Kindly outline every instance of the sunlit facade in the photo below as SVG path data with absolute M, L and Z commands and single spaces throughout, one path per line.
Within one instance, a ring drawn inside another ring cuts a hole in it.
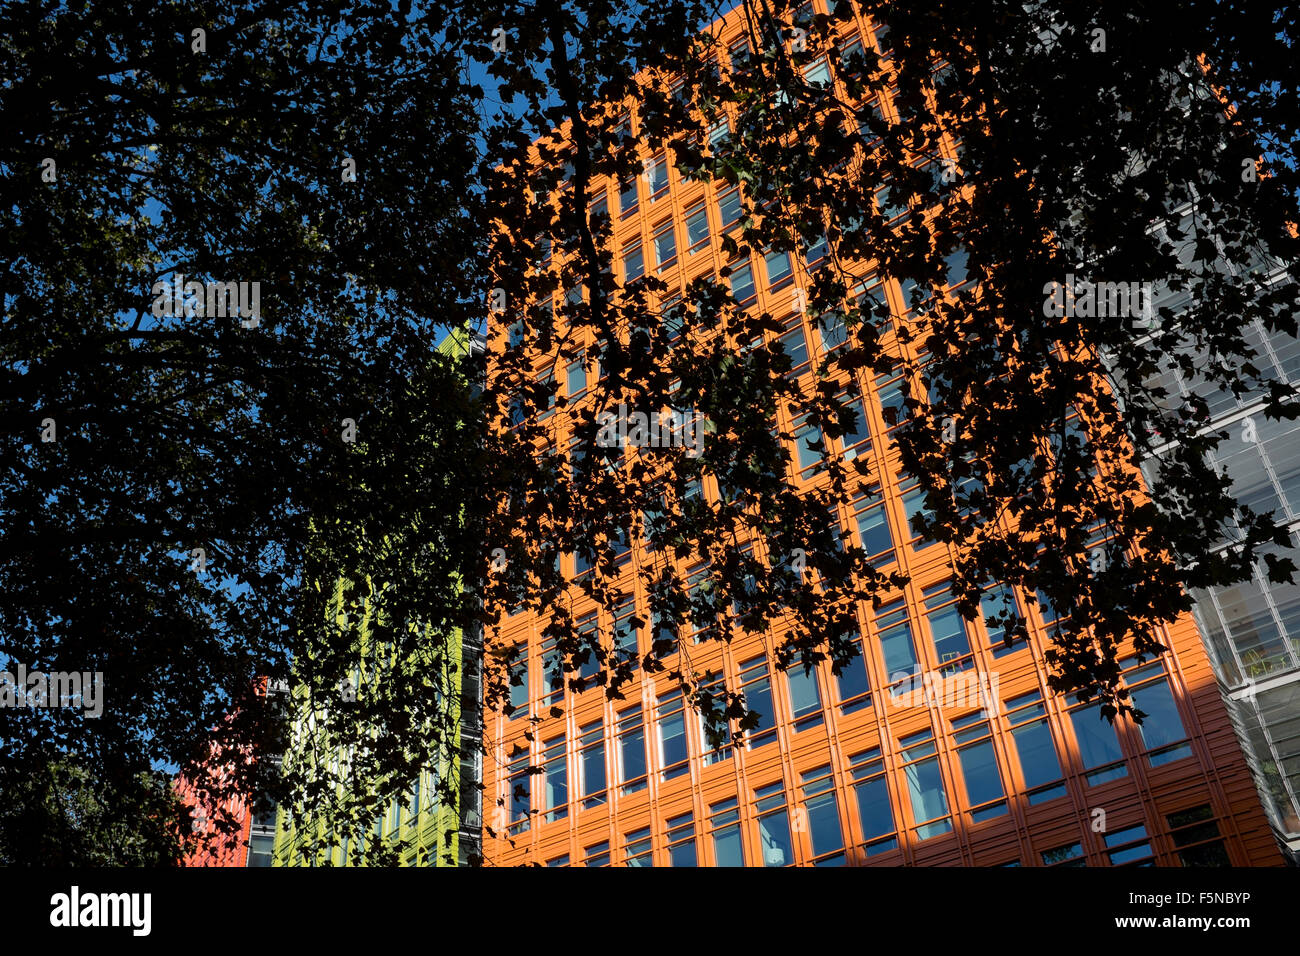
M 947 545 L 924 542 L 911 525 L 925 498 L 901 467 L 885 409 L 902 409 L 901 376 L 835 372 L 841 393 L 860 413 L 860 427 L 842 440 L 826 438 L 827 453 L 867 463 L 855 497 L 834 518 L 879 568 L 903 570 L 911 583 L 858 610 L 860 656 L 837 677 L 826 663 L 809 672 L 776 670 L 772 652 L 787 623 L 729 643 L 685 641 L 693 668 L 721 673 L 763 717 L 742 745 L 710 750 L 700 722 L 666 675 L 639 675 L 621 700 L 608 700 L 598 685 L 577 693 L 567 685 L 555 652 L 542 638 L 546 620 L 528 610 L 502 620 L 492 645 L 517 649 L 515 712 L 485 714 L 484 857 L 490 865 L 604 866 L 973 865 L 983 866 L 1278 865 L 1279 855 L 1193 618 L 1188 614 L 1163 634 L 1169 652 L 1155 661 L 1125 660 L 1124 681 L 1148 720 L 1103 722 L 1095 705 L 1081 705 L 1049 693 L 1043 656 L 1054 610 L 1008 587 L 988 592 L 988 613 L 1012 600 L 1029 621 L 1029 641 L 1008 648 L 980 622 L 965 621 L 948 590 L 954 559 Z M 742 305 L 785 317 L 784 330 L 767 338 L 791 357 L 795 381 L 811 390 L 821 361 L 845 341 L 845 328 L 804 313 L 798 292 L 824 261 L 825 249 L 728 257 L 719 242 L 741 218 L 738 187 L 683 178 L 665 155 L 645 156 L 647 174 L 627 183 L 594 182 L 593 205 L 609 212 L 619 281 L 653 272 L 675 289 L 729 266 L 730 289 Z M 650 649 L 650 606 L 638 570 L 671 559 L 636 537 L 623 557 L 618 588 L 631 596 L 612 616 L 575 588 L 569 592 L 578 622 L 599 632 L 604 645 L 644 656 Z M 874 275 L 869 262 L 860 264 L 858 292 L 887 299 L 893 317 L 883 339 L 886 349 L 916 357 L 896 331 L 909 320 L 904 288 Z M 801 423 L 782 419 L 781 430 L 795 436 L 789 481 L 803 489 L 827 480 Z M 556 373 L 556 386 L 571 406 L 584 402 L 599 366 L 579 359 Z M 719 69 L 747 51 L 739 8 L 711 28 L 722 37 Z M 840 49 L 879 41 L 857 15 L 841 28 Z M 708 570 L 688 559 L 676 569 L 688 587 Z M 950 261 L 951 289 L 967 282 L 963 261 Z M 880 92 L 874 105 L 895 119 L 888 94 Z M 717 501 L 717 483 L 707 478 L 699 492 Z M 562 569 L 570 579 L 583 571 L 564 555 Z M 768 560 L 762 539 L 745 545 Z M 829 76 L 824 61 L 805 68 Z M 563 422 L 557 447 L 569 447 Z

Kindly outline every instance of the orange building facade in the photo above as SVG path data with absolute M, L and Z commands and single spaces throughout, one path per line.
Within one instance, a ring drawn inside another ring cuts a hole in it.
M 965 621 L 948 590 L 954 560 L 947 544 L 922 542 L 908 520 L 924 499 L 901 467 L 884 410 L 900 403 L 899 379 L 866 371 L 837 374 L 863 420 L 853 434 L 826 440 L 827 452 L 869 464 L 858 494 L 837 516 L 842 527 L 879 567 L 905 572 L 911 583 L 857 609 L 861 655 L 837 677 L 826 662 L 810 672 L 776 670 L 773 653 L 782 629 L 689 647 L 691 666 L 720 673 L 764 717 L 742 744 L 711 751 L 699 719 L 667 676 L 639 673 L 622 700 L 609 700 L 598 685 L 579 692 L 549 683 L 543 617 L 528 611 L 503 619 L 490 642 L 520 650 L 514 715 L 485 714 L 484 860 L 489 865 L 1025 865 L 1279 865 L 1279 855 L 1194 622 L 1187 614 L 1162 636 L 1169 651 L 1158 660 L 1125 661 L 1125 683 L 1148 718 L 1141 728 L 1126 717 L 1111 725 L 1091 706 L 1049 692 L 1043 655 L 1053 612 L 1009 588 L 989 593 L 989 601 L 1013 600 L 1029 623 L 1029 640 L 1009 648 L 979 620 Z M 812 389 L 818 361 L 843 341 L 801 309 L 798 292 L 818 263 L 755 254 L 739 263 L 721 251 L 720 239 L 739 217 L 735 186 L 682 179 L 665 156 L 645 156 L 647 173 L 629 187 L 596 179 L 592 199 L 608 207 L 620 280 L 643 268 L 676 287 L 729 266 L 733 290 L 746 265 L 753 282 L 753 308 L 787 318 L 783 333 L 769 337 L 790 355 L 798 382 Z M 651 558 L 636 539 L 618 585 L 634 599 L 612 616 L 574 588 L 575 618 L 592 622 L 606 643 L 648 652 L 651 636 L 626 622 L 652 619 L 638 569 Z M 892 280 L 877 283 L 866 268 L 862 288 L 888 298 L 895 328 L 908 319 L 903 290 Z M 743 11 L 737 8 L 710 29 L 732 53 L 743 36 Z M 840 48 L 878 43 L 870 25 L 857 16 L 840 27 Z M 589 372 L 579 367 L 557 383 L 572 402 L 587 389 Z M 800 449 L 793 448 L 792 482 L 812 486 L 826 476 L 801 469 Z M 909 347 L 890 332 L 883 343 L 900 353 Z M 504 336 L 488 334 L 488 362 Z M 701 492 L 716 501 L 719 489 L 707 479 Z M 687 560 L 678 571 L 687 581 L 695 569 Z M 887 94 L 877 104 L 893 119 Z M 766 560 L 762 540 L 752 546 Z
M 250 843 L 252 816 L 245 798 L 233 798 L 222 802 L 219 807 L 222 814 L 228 815 L 236 821 L 239 829 L 229 834 L 219 832 L 213 818 L 219 815 L 210 811 L 206 801 L 186 778 L 180 778 L 175 786 L 182 802 L 192 811 L 194 833 L 200 837 L 198 847 L 183 859 L 182 864 L 187 867 L 241 867 L 250 865 Z
M 192 830 L 196 837 L 196 844 L 180 862 L 187 867 L 269 867 L 276 824 L 275 806 L 259 808 L 246 794 L 238 794 L 216 801 L 211 793 L 200 789 L 187 776 L 179 775 L 173 783 L 178 799 L 191 811 Z M 225 751 L 214 743 L 209 746 L 208 766 L 221 778 L 227 779 L 237 760 L 249 765 L 259 758 L 251 754 Z M 261 697 L 268 693 L 268 680 L 260 678 L 257 685 L 257 692 Z M 229 830 L 220 825 L 221 820 L 234 827 Z M 273 755 L 260 759 L 280 760 Z

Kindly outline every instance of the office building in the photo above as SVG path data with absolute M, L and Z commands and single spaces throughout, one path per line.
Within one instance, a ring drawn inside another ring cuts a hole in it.
M 860 371 L 837 374 L 844 395 L 860 412 L 860 427 L 842 440 L 826 438 L 827 453 L 867 463 L 857 493 L 835 518 L 877 566 L 903 570 L 911 582 L 857 609 L 861 655 L 837 676 L 825 662 L 809 672 L 776 670 L 772 650 L 787 624 L 774 620 L 769 632 L 690 646 L 692 667 L 721 673 L 763 717 L 740 745 L 710 748 L 699 719 L 668 675 L 639 672 L 622 699 L 608 699 L 599 684 L 576 692 L 561 675 L 544 616 L 527 610 L 507 617 L 487 637 L 492 647 L 518 649 L 512 714 L 485 713 L 485 860 L 492 865 L 602 866 L 971 865 L 980 866 L 1277 865 L 1282 862 L 1195 620 L 1186 614 L 1162 634 L 1168 652 L 1155 660 L 1124 659 L 1123 681 L 1148 719 L 1103 721 L 1096 706 L 1050 693 L 1044 656 L 1054 611 L 1011 588 L 994 588 L 988 601 L 1012 600 L 1028 621 L 1028 641 L 1008 647 L 980 621 L 964 620 L 948 588 L 954 561 L 947 545 L 923 540 L 911 522 L 924 498 L 901 470 L 886 409 L 899 407 L 900 379 Z M 844 341 L 843 330 L 804 312 L 797 296 L 824 250 L 800 257 L 779 253 L 725 256 L 721 241 L 741 217 L 737 187 L 684 178 L 663 155 L 645 155 L 646 174 L 624 184 L 595 179 L 590 201 L 611 214 L 616 278 L 625 282 L 652 271 L 673 290 L 728 267 L 730 287 L 741 304 L 786 320 L 766 343 L 789 354 L 798 384 L 812 389 L 818 364 Z M 617 585 L 631 597 L 612 614 L 573 588 L 574 615 L 611 645 L 645 656 L 653 636 L 629 622 L 653 620 L 641 567 L 677 557 L 651 554 L 634 531 Z M 884 344 L 900 352 L 913 347 L 895 336 L 909 309 L 898 283 L 875 275 L 863 264 L 860 287 L 886 297 L 894 318 Z M 570 407 L 589 399 L 597 363 L 576 362 L 554 376 Z M 745 50 L 741 8 L 710 28 L 721 36 L 719 69 Z M 796 488 L 824 481 L 805 442 L 791 446 Z M 841 27 L 841 47 L 878 42 L 870 24 L 856 14 Z M 548 413 L 556 449 L 569 448 L 567 413 Z M 488 363 L 509 338 L 499 326 L 488 337 Z M 688 583 L 702 568 L 688 558 L 676 570 Z M 877 107 L 893 117 L 889 93 L 878 91 Z M 565 554 L 561 568 L 571 578 L 583 571 Z M 717 483 L 707 478 L 699 492 L 716 501 Z M 767 560 L 761 539 L 746 544 Z M 796 422 L 781 420 L 782 432 L 797 433 Z M 918 681 L 924 694 L 900 692 Z M 1275 687 L 1261 681 L 1256 700 Z M 550 374 L 553 355 L 535 373 Z

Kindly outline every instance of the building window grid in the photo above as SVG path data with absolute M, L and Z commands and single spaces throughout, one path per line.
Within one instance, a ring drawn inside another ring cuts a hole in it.
M 1185 867 L 1226 867 L 1232 864 L 1223 841 L 1213 809 L 1208 803 L 1183 810 L 1166 814 L 1170 837 L 1180 864 Z
M 584 679 L 584 688 L 592 685 L 592 679 L 601 671 L 601 664 L 598 653 L 601 643 L 598 612 L 592 611 L 578 619 L 576 633 L 581 645 L 575 653 L 575 658 L 583 658 L 578 662 L 578 676 Z
M 610 845 L 608 840 L 587 846 L 584 850 L 584 866 L 593 867 L 601 867 L 608 866 L 610 862 Z
M 661 153 L 646 160 L 644 168 L 648 194 L 650 203 L 656 203 L 666 198 L 669 190 L 669 166 L 666 154 Z
M 677 264 L 677 248 L 675 228 L 675 221 L 672 217 L 653 227 L 651 244 L 656 272 L 664 273 Z
M 854 422 L 838 440 L 843 450 L 843 457 L 847 460 L 852 460 L 871 452 L 870 433 L 866 413 L 865 402 L 860 392 L 853 386 L 839 393 L 836 398 L 853 416 Z
M 927 729 L 899 738 L 899 755 L 904 777 L 908 785 L 913 824 L 912 831 L 918 840 L 925 840 L 952 831 L 951 811 L 933 732 Z
M 945 580 L 924 590 L 922 599 L 926 614 L 926 625 L 931 637 L 931 644 L 941 673 L 950 674 L 975 667 L 974 651 L 966 619 L 961 613 L 951 589 L 951 582 Z
M 660 767 L 660 778 L 667 781 L 688 774 L 690 756 L 686 728 L 685 702 L 681 692 L 676 690 L 662 695 L 658 698 L 657 714 Z
M 509 717 L 515 719 L 528 715 L 531 696 L 529 678 L 528 645 L 524 643 L 514 647 L 511 653 L 512 661 L 509 666 L 510 680 L 510 705 L 513 709 Z
M 545 640 L 541 646 L 543 687 L 539 703 L 544 707 L 563 703 L 565 682 L 563 653 L 558 648 L 558 640 L 552 637 Z
M 1272 595 L 1265 588 L 1265 593 L 1268 595 L 1269 603 L 1270 608 L 1275 616 L 1277 616 L 1277 611 L 1273 601 L 1272 600 Z M 525 660 L 523 663 L 524 670 L 525 668 L 525 674 L 526 672 L 527 663 Z M 1059 865 L 1070 865 L 1068 862 L 1064 864 L 1056 864 Z M 1014 724 L 1011 726 L 1019 726 L 1019 724 Z M 593 848 L 588 848 L 590 852 L 590 850 L 595 849 Z M 1009 716 L 1009 721 L 1010 719 L 1010 714 Z M 1141 686 L 1143 685 L 1139 685 L 1137 686 Z M 1149 683 L 1151 682 L 1146 682 Z
M 973 823 L 979 823 L 1007 813 L 1006 793 L 997 758 L 992 725 L 985 710 L 980 710 L 951 721 L 951 741 L 954 746 L 966 793 L 967 811 Z
M 669 866 L 678 868 L 698 866 L 698 860 L 694 820 L 691 811 L 671 818 L 666 821 L 667 837 L 667 851 Z
M 1102 835 L 1107 857 L 1112 866 L 1139 867 L 1154 866 L 1154 855 L 1145 825 L 1139 824 L 1125 828 L 1111 831 Z
M 1208 605 L 1222 625 L 1225 641 L 1215 643 L 1220 656 L 1225 645 L 1233 657 L 1230 663 L 1237 672 L 1229 678 L 1230 686 L 1250 684 L 1255 678 L 1300 668 L 1300 622 L 1287 627 L 1287 619 L 1278 605 L 1275 590 L 1257 566 L 1252 579 L 1231 589 L 1215 588 L 1194 595 L 1199 605 Z M 1248 596 L 1263 606 L 1278 639 L 1272 648 L 1259 641 L 1260 631 L 1257 614 L 1232 613 L 1235 608 L 1224 608 L 1224 594 L 1240 594 L 1240 588 L 1253 584 L 1256 590 Z M 1197 609 L 1198 623 L 1203 634 L 1209 634 L 1215 629 L 1208 626 L 1203 613 Z M 1248 635 L 1256 639 L 1256 646 L 1248 648 L 1245 643 Z
M 1074 707 L 1066 711 L 1075 739 L 1077 756 L 1087 784 L 1093 786 L 1128 776 L 1128 770 L 1118 736 L 1118 726 L 1107 721 L 1101 716 L 1098 702 L 1092 702 Z
M 711 233 L 707 207 L 703 198 L 686 208 L 684 215 L 686 229 L 687 255 L 694 255 L 709 248 Z
M 760 858 L 764 867 L 790 866 L 795 862 L 788 810 L 782 782 L 778 781 L 754 789 L 754 802 Z
M 585 395 L 587 387 L 587 370 L 584 353 L 579 353 L 578 357 L 566 365 L 566 388 L 568 400 L 570 404 L 578 401 Z
M 1009 746 L 1019 766 L 1022 781 L 1026 787 L 1024 795 L 1031 806 L 1065 795 L 1066 788 L 1062 778 L 1059 747 L 1055 741 L 1040 690 L 1036 690 L 1003 702 L 1003 710 L 1008 731 Z
M 818 675 L 818 669 L 814 666 L 806 666 L 796 659 L 785 672 L 785 679 L 790 707 L 792 733 L 798 733 L 824 724 L 823 700 Z
M 507 832 L 513 835 L 527 831 L 530 826 L 531 802 L 531 776 L 529 772 L 529 754 L 525 752 L 511 759 L 506 780 L 507 787 L 506 802 L 509 808 L 509 819 Z M 381 821 L 376 819 L 376 838 L 382 838 Z
M 809 420 L 809 414 L 804 414 L 793 419 L 791 431 L 795 446 L 794 465 L 800 481 L 808 481 L 825 470 L 827 462 L 827 446 L 824 434 L 818 426 Z
M 637 705 L 618 714 L 617 732 L 618 750 L 618 766 L 620 790 L 621 795 L 627 795 L 647 789 L 647 772 L 646 751 L 641 707 Z
M 731 71 L 739 71 L 745 69 L 752 59 L 752 52 L 748 37 L 742 34 L 728 42 L 728 59 Z
M 633 217 L 639 209 L 638 176 L 631 176 L 621 184 L 619 194 L 620 219 L 627 220 Z
M 850 756 L 848 772 L 858 811 L 858 819 L 866 855 L 871 856 L 897 849 L 898 845 L 896 821 L 890 797 L 889 775 L 885 767 L 881 750 L 878 746 Z
M 819 341 L 822 354 L 827 355 L 848 342 L 850 335 L 846 318 L 842 312 L 837 309 L 832 309 L 818 316 L 815 323 L 819 334 Z
M 891 524 L 882 490 L 879 485 L 868 485 L 863 488 L 851 503 L 854 525 L 857 531 L 860 545 L 868 556 L 873 566 L 880 567 L 893 563 L 897 558 Z
M 1277 345 L 1282 335 L 1268 333 L 1257 320 L 1247 327 L 1248 332 L 1253 332 L 1259 357 L 1266 357 L 1277 378 L 1289 384 L 1300 384 L 1300 372 L 1293 372 L 1294 363 L 1281 360 Z M 1212 412 L 1209 424 L 1217 423 L 1223 419 L 1236 417 L 1239 412 L 1262 407 L 1263 399 L 1257 394 L 1248 394 L 1240 397 L 1212 388 L 1206 396 L 1212 406 L 1216 400 L 1232 403 L 1217 413 Z M 1168 369 L 1180 397 L 1184 399 L 1205 390 L 1203 386 L 1192 381 L 1176 366 L 1171 365 Z M 1294 509 L 1288 508 L 1287 513 L 1293 518 L 1298 516 Z
M 1074 868 L 1086 866 L 1086 856 L 1080 842 L 1073 842 L 1040 852 L 1043 867 L 1053 867 Z
M 602 720 L 582 726 L 579 730 L 579 770 L 581 787 L 582 809 L 588 809 L 605 804 L 607 800 L 607 781 L 605 744 Z
M 685 630 L 694 646 L 711 639 L 716 626 L 715 614 L 711 611 L 713 589 L 710 563 L 702 562 L 692 566 L 688 571 L 683 584 L 691 606 Z
M 897 499 L 899 508 L 903 515 L 902 528 L 905 532 L 905 540 L 911 551 L 921 551 L 934 541 L 926 539 L 920 529 L 918 518 L 924 519 L 930 517 L 931 513 L 926 503 L 926 490 L 908 476 L 902 476 L 902 484 L 911 484 L 900 492 Z
M 730 722 L 726 721 L 719 729 L 723 734 L 723 742 L 715 749 L 710 749 L 708 730 L 708 718 L 702 713 L 698 715 L 699 736 L 702 755 L 702 763 L 705 768 L 726 761 L 733 754 L 733 746 L 730 742 Z M 719 679 L 703 688 L 716 699 L 723 699 L 726 689 L 725 680 Z
M 901 599 L 877 610 L 875 621 L 875 643 L 879 646 L 891 695 L 914 689 L 920 672 L 920 666 L 910 616 Z
M 874 394 L 878 405 L 881 410 L 880 415 L 887 434 L 906 421 L 908 415 L 904 394 L 904 375 L 902 370 L 879 374 L 874 383 Z
M 654 867 L 653 844 L 650 827 L 643 827 L 625 834 L 624 841 L 624 851 L 625 865 L 629 867 Z
M 637 661 L 639 657 L 639 630 L 634 623 L 636 616 L 636 603 L 634 595 L 627 595 L 616 604 L 613 613 L 613 630 L 615 650 L 626 660 Z
M 751 260 L 745 258 L 733 262 L 729 265 L 728 286 L 739 308 L 747 308 L 753 304 L 757 298 L 758 290 Z
M 631 283 L 645 274 L 645 258 L 640 236 L 624 244 L 622 251 L 623 277 L 624 283 Z
M 633 176 L 626 182 L 620 196 L 624 201 L 620 203 L 623 218 L 630 218 L 638 209 L 638 198 L 636 192 L 636 180 L 643 177 Z M 652 165 L 647 165 L 647 169 L 654 170 L 653 177 L 646 176 L 648 184 L 652 177 L 655 184 L 648 188 L 657 195 L 663 191 L 663 182 L 664 176 L 658 172 L 661 157 L 655 157 Z M 853 30 L 856 26 L 858 19 L 855 15 L 842 23 L 845 30 Z M 741 40 L 732 45 L 736 47 L 746 44 Z
M 556 737 L 543 742 L 543 771 L 542 778 L 544 797 L 543 806 L 545 822 L 554 822 L 568 817 L 568 774 L 566 740 L 564 733 Z
M 783 351 L 789 358 L 792 367 L 787 374 L 792 378 L 798 378 L 811 369 L 811 363 L 807 343 L 807 338 L 803 323 L 797 314 L 790 321 L 785 331 L 777 337 L 773 344 L 774 350 Z
M 745 734 L 746 748 L 752 750 L 772 742 L 776 739 L 776 722 L 769 669 L 765 657 L 761 656 L 741 663 L 739 667 L 739 684 L 741 692 L 744 696 L 748 710 L 757 712 L 761 715 L 757 725 Z
M 722 192 L 717 195 L 717 205 L 720 225 L 719 234 L 731 231 L 743 216 L 743 208 L 738 186 Z
M 1147 688 L 1159 702 L 1159 708 L 1148 703 L 1150 711 L 1141 726 L 1133 722 L 1134 740 L 1141 752 L 1146 753 L 1148 761 L 1154 768 L 1192 754 L 1192 748 L 1171 679 L 1160 660 L 1139 664 L 1131 658 L 1129 662 L 1121 661 L 1121 668 L 1126 662 L 1133 665 L 1123 673 L 1124 684 L 1130 691 L 1134 705 L 1142 711 L 1142 690 Z M 1171 739 L 1157 740 L 1154 745 L 1148 744 L 1148 736 L 1158 735 Z M 1168 728 L 1173 721 L 1177 723 L 1177 734 L 1170 735 Z M 1158 696 L 1163 692 L 1167 700 Z
M 844 663 L 835 681 L 839 712 L 846 716 L 871 707 L 873 702 L 870 671 L 866 657 L 865 642 L 859 635 L 852 642 L 857 650 L 857 655 Z
M 1023 616 L 1022 605 L 1013 588 L 1002 584 L 987 585 L 981 596 L 979 620 L 987 635 L 986 652 L 996 658 L 1015 653 L 1029 646 L 1027 631 L 1022 636 L 1015 631 L 1015 620 Z M 1005 615 L 1011 616 L 1011 643 L 1007 644 L 1007 623 L 999 619 Z M 994 618 L 993 624 L 989 622 L 989 618 Z
M 811 852 L 810 863 L 814 866 L 839 866 L 845 863 L 843 831 L 836 788 L 830 765 L 823 765 L 800 774 L 800 789 L 802 800 L 800 808 L 800 826 L 808 833 L 808 845 Z
M 713 856 L 713 865 L 720 867 L 742 867 L 746 865 L 746 859 L 740 810 L 737 798 L 733 797 L 709 805 L 709 824 L 710 840 Z

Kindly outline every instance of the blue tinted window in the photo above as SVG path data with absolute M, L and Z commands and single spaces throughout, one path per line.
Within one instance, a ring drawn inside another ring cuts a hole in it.
M 669 184 L 668 165 L 665 157 L 660 156 L 654 158 L 647 166 L 648 181 L 652 195 L 667 189 Z
M 883 616 L 880 623 L 891 622 L 880 631 L 880 642 L 887 671 L 892 681 L 899 674 L 911 674 L 917 666 L 917 659 L 912 639 L 910 623 L 901 611 Z
M 1061 775 L 1060 765 L 1047 721 L 1043 718 L 1017 727 L 1012 730 L 1012 736 L 1026 785 L 1031 788 L 1059 779 Z
M 941 772 L 936 758 L 932 757 L 907 766 L 906 775 L 914 821 L 918 823 L 946 815 L 948 808 Z
M 743 211 L 738 189 L 733 189 L 718 197 L 719 214 L 723 232 L 740 220 Z
M 801 471 L 814 467 L 822 462 L 825 449 L 823 437 L 819 428 L 806 421 L 801 421 L 796 425 L 794 433 L 798 466 Z
M 862 643 L 860 639 L 855 642 L 857 653 L 855 657 L 846 663 L 837 678 L 839 697 L 841 701 L 850 701 L 870 691 L 870 686 L 865 659 L 862 652 Z
M 660 699 L 659 708 L 659 721 L 661 748 L 661 757 L 666 777 L 672 775 L 671 770 L 677 765 L 684 765 L 689 756 L 687 743 L 683 703 L 681 694 L 672 694 Z
M 837 311 L 822 313 L 818 320 L 818 324 L 823 350 L 830 351 L 838 347 L 848 341 L 849 335 L 848 327 L 843 315 Z
M 806 670 L 797 663 L 787 672 L 792 714 L 797 719 L 818 712 L 821 708 L 820 694 L 815 672 Z
M 624 248 L 623 253 L 623 262 L 625 277 L 625 281 L 629 282 L 638 278 L 644 274 L 644 256 L 640 242 L 637 242 Z
M 715 860 L 715 865 L 721 867 L 745 867 L 743 844 L 739 825 L 733 825 L 716 831 L 713 836 Z
M 1012 590 L 1004 584 L 992 584 L 985 590 L 980 599 L 980 613 L 988 633 L 989 644 L 995 656 L 1002 656 L 1015 651 L 1024 646 L 1024 641 L 1007 645 L 1007 637 L 1013 635 L 1019 613 L 1019 608 Z
M 1155 749 L 1185 739 L 1187 735 L 1167 680 L 1160 680 L 1140 687 L 1132 692 L 1133 706 L 1146 714 L 1139 728 L 1145 749 Z
M 756 295 L 756 289 L 753 277 L 752 268 L 747 261 L 732 268 L 729 280 L 732 293 L 737 302 L 743 303 Z
M 791 259 L 788 253 L 781 251 L 771 251 L 766 254 L 765 261 L 769 285 L 774 286 L 791 276 L 793 272 Z
M 902 493 L 902 506 L 908 523 L 909 537 L 914 539 L 921 537 L 920 518 L 928 518 L 931 513 L 926 506 L 926 491 L 919 486 Z
M 771 739 L 771 731 L 775 724 L 774 710 L 769 676 L 765 660 L 760 657 L 740 664 L 740 678 L 747 711 L 757 716 L 757 723 L 749 732 L 750 746 L 757 746 Z
M 620 780 L 624 784 L 623 791 L 627 793 L 644 788 L 645 784 L 643 779 L 646 773 L 646 756 L 640 708 L 636 706 L 620 715 L 618 729 L 620 767 L 621 771 Z
M 1079 746 L 1079 751 L 1085 768 L 1097 767 L 1121 759 L 1122 754 L 1113 725 L 1101 716 L 1098 703 L 1071 711 L 1072 723 Z
M 515 652 L 518 658 L 510 667 L 511 677 L 510 704 L 518 711 L 526 711 L 529 699 L 528 674 L 528 664 L 526 656 L 526 648 L 517 648 Z
M 758 827 L 763 867 L 784 866 L 794 863 L 788 816 L 784 794 L 781 789 L 781 784 L 777 782 L 754 790 L 755 804 L 758 815 Z
M 947 281 L 950 286 L 955 286 L 964 283 L 969 276 L 968 261 L 968 251 L 963 247 L 958 247 L 945 258 Z
M 972 806 L 1001 798 L 1003 793 L 994 751 L 991 741 L 987 740 L 961 749 L 959 753 L 968 796 Z
M 808 362 L 808 355 L 802 325 L 797 325 L 784 334 L 778 341 L 778 346 L 790 359 L 792 369 L 797 369 Z
M 706 210 L 702 203 L 686 212 L 686 229 L 688 244 L 692 249 L 706 242 L 709 237 L 709 224 Z
M 627 218 L 636 208 L 638 203 L 638 197 L 636 177 L 634 176 L 623 184 L 620 193 L 620 208 L 623 218 Z
M 869 556 L 892 550 L 893 544 L 888 522 L 883 503 L 879 502 L 859 511 L 856 516 L 857 527 L 862 540 L 864 550 Z
M 843 839 L 838 812 L 838 807 L 829 767 L 824 767 L 802 774 L 804 803 L 813 855 L 818 857 L 841 850 L 843 846 Z
M 865 838 L 870 839 L 893 832 L 895 828 L 890 804 L 886 777 L 883 774 L 854 786 L 855 794 L 858 805 L 861 824 Z
M 882 413 L 887 429 L 903 422 L 907 417 L 906 405 L 902 390 L 902 383 L 901 379 L 885 383 L 878 379 L 877 383 L 878 393 L 878 399 L 882 408 Z
M 941 609 L 929 612 L 927 616 L 937 658 L 940 663 L 970 654 L 970 647 L 965 628 L 965 623 L 955 603 Z
M 666 268 L 674 262 L 676 258 L 675 232 L 670 222 L 657 230 L 652 238 L 656 267 L 661 270 Z

